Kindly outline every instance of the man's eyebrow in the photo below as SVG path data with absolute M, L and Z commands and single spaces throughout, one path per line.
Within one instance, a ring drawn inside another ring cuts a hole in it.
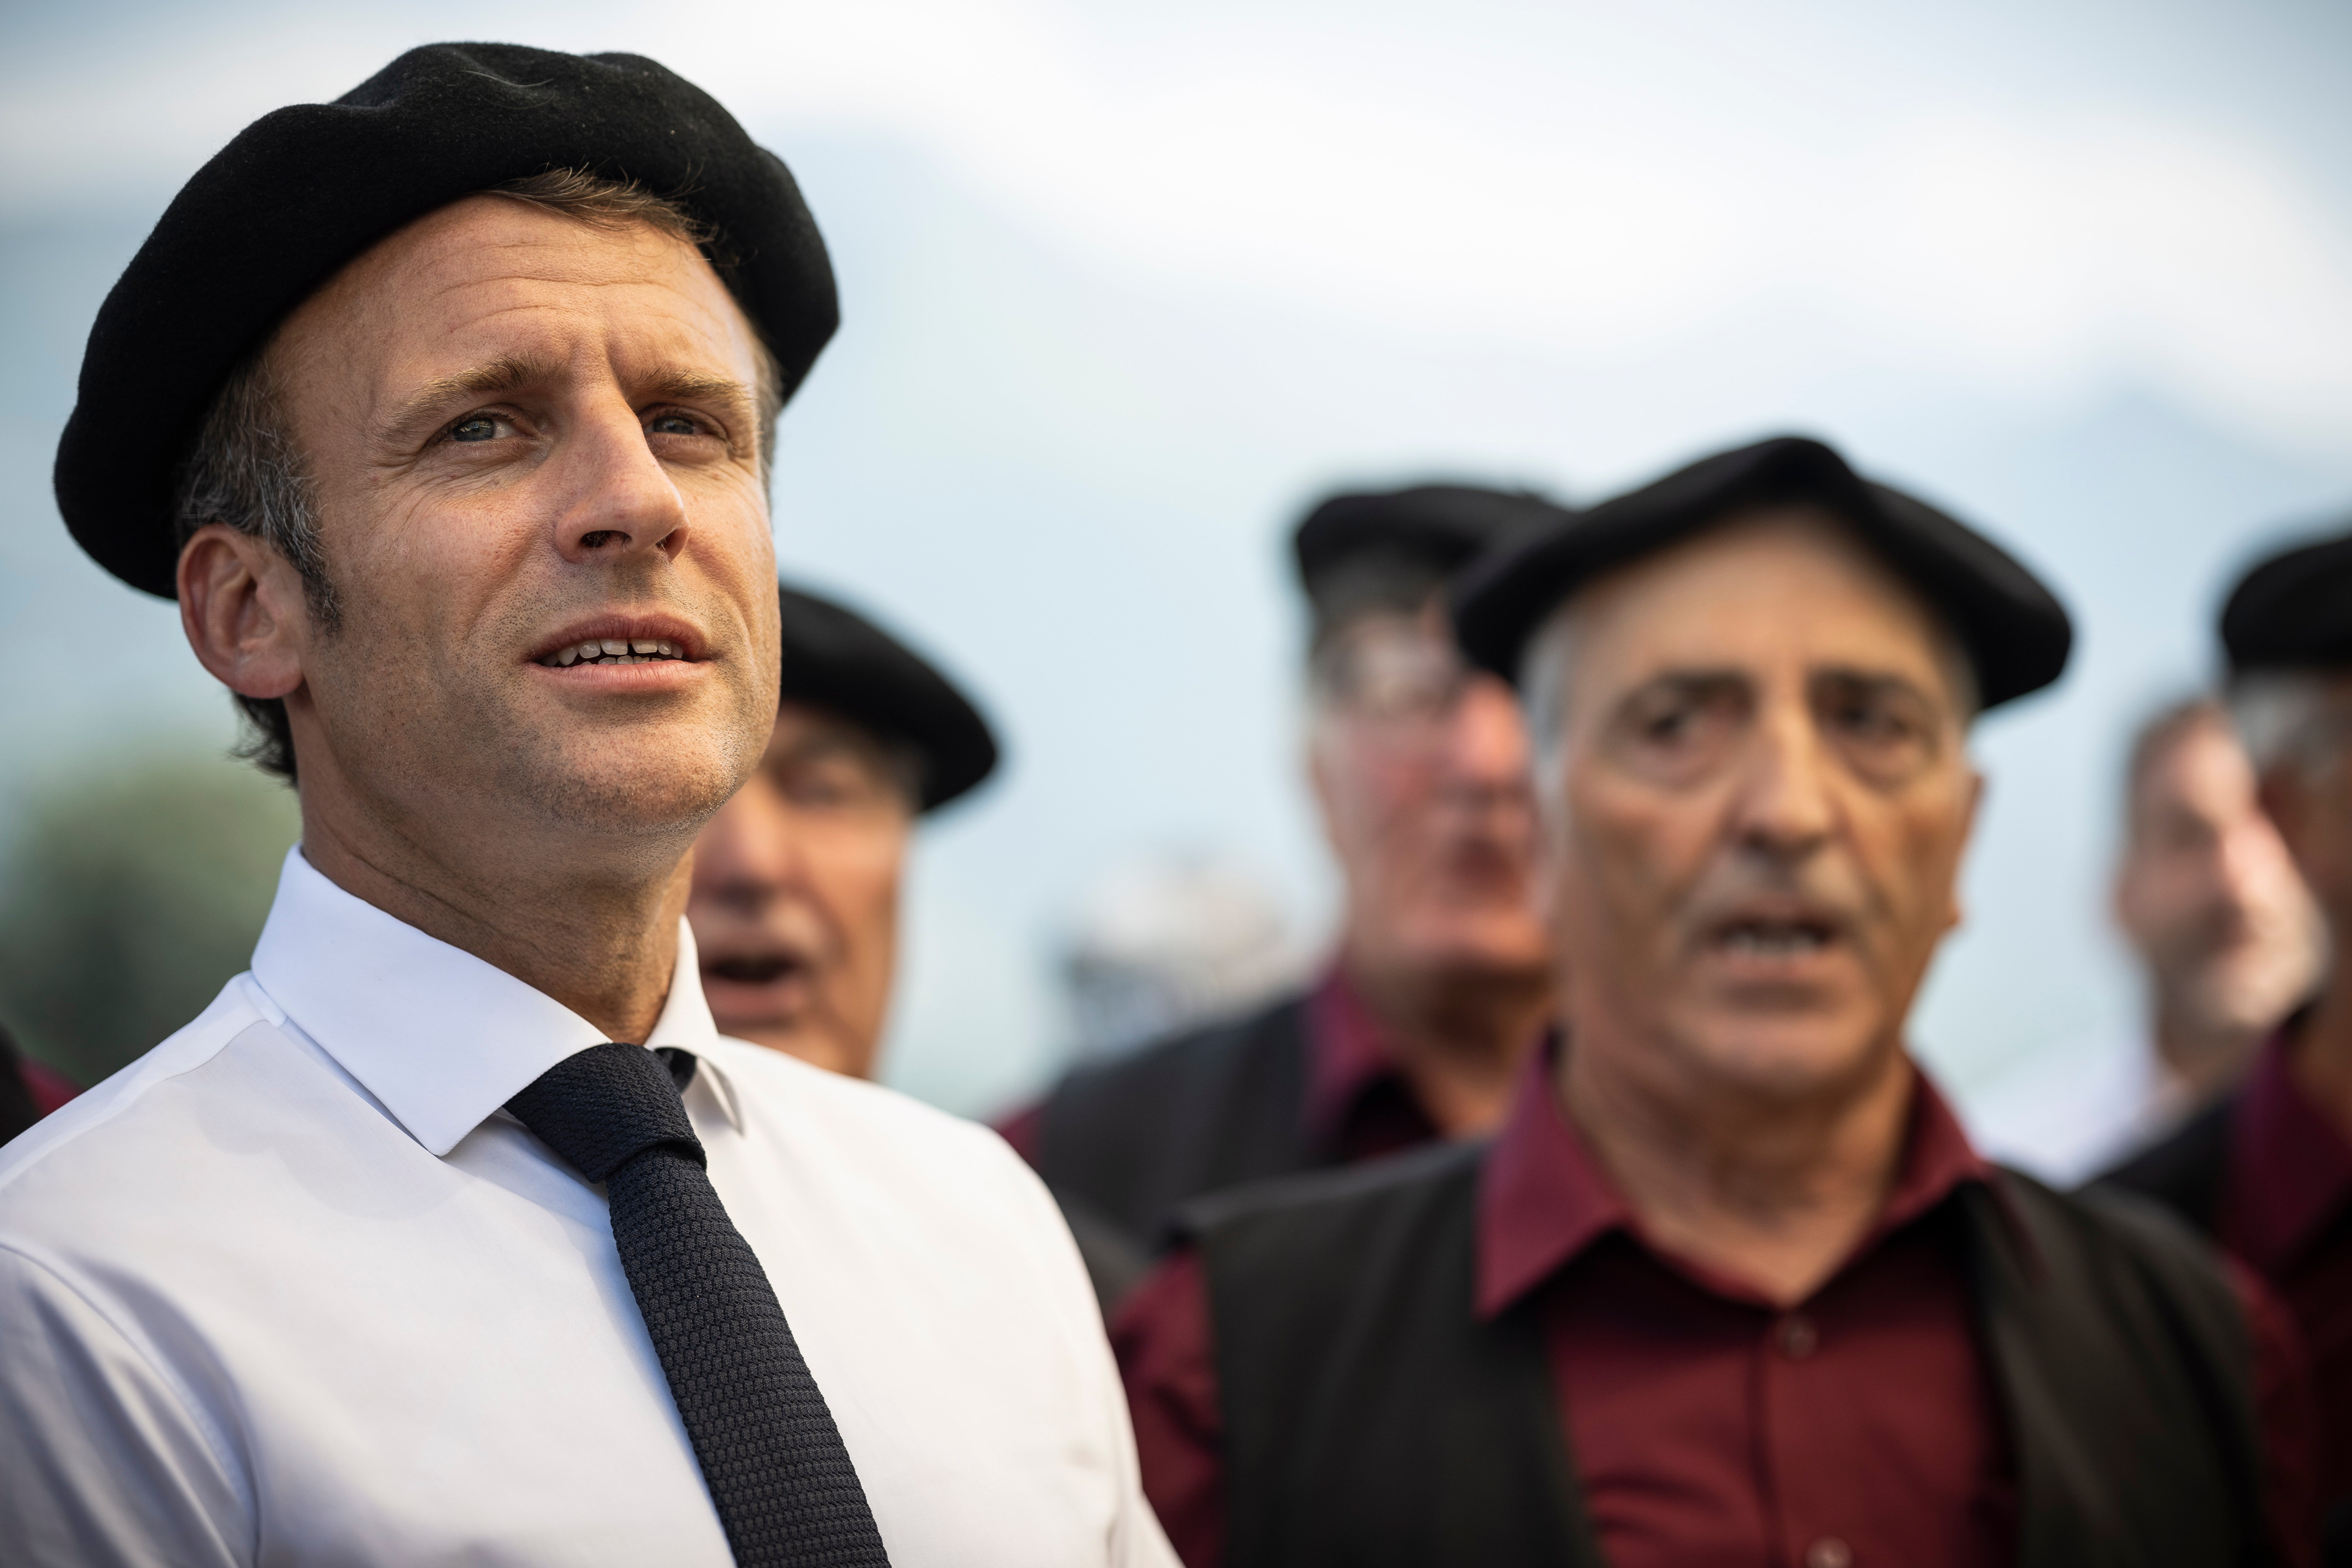
M 377 427 L 378 443 L 398 448 L 414 443 L 446 418 L 451 405 L 473 398 L 490 398 L 561 379 L 568 369 L 561 362 L 525 355 L 508 355 L 421 384 Z M 748 432 L 756 395 L 749 384 L 731 377 L 679 368 L 658 371 L 637 384 L 635 401 L 719 405 Z
M 559 377 L 563 368 L 555 361 L 509 354 L 421 384 L 377 426 L 377 440 L 385 446 L 404 446 L 441 422 L 451 404 L 466 398 L 492 396 Z

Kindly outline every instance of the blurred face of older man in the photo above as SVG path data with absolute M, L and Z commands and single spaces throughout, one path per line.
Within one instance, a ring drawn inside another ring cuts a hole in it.
M 2320 970 L 2325 936 L 2316 908 L 2259 799 L 2253 769 L 2220 711 L 2196 708 L 2154 742 L 2131 784 L 2125 852 L 2116 870 L 2116 915 L 2143 962 L 2153 995 L 2157 1044 L 2169 1066 L 2200 1093 L 2218 1088 L 2262 1036 L 2314 990 Z
M 706 994 L 721 1032 L 799 1057 L 819 1067 L 856 1077 L 871 1077 L 885 1025 L 895 969 L 901 878 L 917 814 L 912 767 L 864 729 L 809 705 L 786 701 L 780 710 L 769 748 L 754 777 L 714 817 L 697 843 L 689 914 L 696 934 Z
M 1666 1123 L 1768 1117 L 1907 1089 L 1904 1021 L 1939 940 L 1959 919 L 1956 882 L 1980 787 L 1963 749 L 1969 700 L 1959 666 L 1920 599 L 1824 513 L 1790 509 L 1738 518 L 1584 587 L 1537 647 L 1542 657 L 1566 659 L 1557 750 L 1544 763 L 1550 811 L 1549 881 L 1572 1081 Z
M 692 244 L 646 224 L 599 225 L 485 195 L 421 218 L 360 257 L 289 318 L 268 353 L 275 399 L 310 478 L 334 614 L 325 614 L 289 562 L 257 541 L 217 526 L 200 531 L 182 554 L 180 600 L 192 643 L 215 674 L 246 696 L 284 698 L 300 764 L 306 854 L 330 876 L 385 909 L 525 976 L 625 1039 L 651 1024 L 668 975 L 691 837 L 753 769 L 775 714 L 779 634 L 757 413 L 759 348 L 751 324 Z
M 1345 875 L 1348 954 L 1368 973 L 1442 972 L 1508 976 L 1542 969 L 1546 946 L 1533 901 L 1534 816 L 1526 732 L 1507 688 L 1495 678 L 1465 669 L 1436 609 L 1419 614 L 1369 614 L 1343 628 L 1324 653 L 1311 771 L 1327 833 Z

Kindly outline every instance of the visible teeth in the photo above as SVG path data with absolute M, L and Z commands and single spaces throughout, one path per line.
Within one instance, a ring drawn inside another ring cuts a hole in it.
M 680 645 L 667 639 L 621 639 L 607 638 L 589 640 L 562 648 L 543 661 L 554 667 L 568 668 L 579 662 L 632 664 L 685 658 Z
M 1785 956 L 1817 950 L 1826 944 L 1826 934 L 1815 928 L 1797 926 L 1748 926 L 1737 927 L 1727 934 L 1727 945 L 1737 952 L 1758 956 Z

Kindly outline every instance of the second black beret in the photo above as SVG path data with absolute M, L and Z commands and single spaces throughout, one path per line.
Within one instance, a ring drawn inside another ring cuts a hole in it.
M 2064 606 L 2029 570 L 1990 540 L 1922 500 L 1856 475 L 1832 448 L 1809 437 L 1781 437 L 1711 456 L 1559 523 L 1477 564 L 1457 589 L 1454 611 L 1457 637 L 1472 662 L 1514 681 L 1524 645 L 1552 610 L 1587 581 L 1677 542 L 1738 510 L 1798 502 L 1816 503 L 1844 521 L 1945 616 L 1972 665 L 1982 706 L 1988 709 L 2050 684 L 2063 671 L 2073 637 Z
M 836 290 L 825 247 L 791 174 L 709 96 L 654 61 L 629 54 L 578 56 L 512 45 L 450 43 L 413 48 L 333 103 L 288 106 L 258 119 L 200 169 L 171 204 L 99 310 L 84 356 L 77 405 L 59 443 L 54 479 L 58 506 L 74 537 L 106 570 L 143 591 L 173 597 L 177 553 L 170 509 L 175 471 L 207 407 L 234 368 L 297 306 L 345 263 L 401 226 L 475 192 L 556 169 L 574 169 L 636 184 L 676 200 L 716 233 L 706 252 L 775 357 L 789 397 L 838 324 Z
M 789 584 L 780 587 L 782 632 L 781 698 L 820 707 L 917 752 L 923 767 L 919 808 L 926 813 L 973 789 L 992 773 L 1000 753 L 992 730 L 972 701 L 936 668 L 873 622 L 838 603 Z

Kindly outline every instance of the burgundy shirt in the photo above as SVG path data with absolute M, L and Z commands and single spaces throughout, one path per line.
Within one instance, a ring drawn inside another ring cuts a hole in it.
M 1438 1140 L 1440 1131 L 1395 1064 L 1378 1023 L 1337 963 L 1328 968 L 1307 999 L 1305 1022 L 1307 1080 L 1302 1116 L 1307 1142 L 1328 1164 L 1352 1163 Z M 1043 1103 L 1018 1111 L 996 1125 L 998 1132 L 1034 1167 L 1041 1151 Z
M 2289 1030 L 2283 1030 L 2263 1049 L 2250 1075 L 2231 1121 L 2227 1163 L 2217 1222 L 2220 1241 L 2268 1283 L 2297 1323 L 2308 1356 L 2319 1414 L 2318 1495 L 2325 1500 L 2352 1498 L 2352 1143 L 2306 1097 L 2289 1070 Z
M 1897 1177 L 1880 1218 L 1844 1265 L 1802 1305 L 1784 1312 L 1739 1282 L 1670 1253 L 1650 1240 L 1559 1108 L 1544 1052 L 1536 1054 L 1480 1181 L 1475 1310 L 1486 1318 L 1532 1296 L 1542 1317 L 1552 1380 L 1600 1544 L 1614 1568 L 1977 1568 L 2013 1558 L 2017 1516 L 2014 1469 L 1960 1267 L 1950 1199 L 1990 1175 L 1941 1097 L 1921 1078 Z M 1190 1568 L 1219 1563 L 1223 1546 L 1223 1427 L 1204 1280 L 1196 1253 L 1178 1253 L 1130 1297 L 1114 1329 L 1150 1500 Z M 2290 1332 L 2266 1300 L 2252 1300 L 2265 1431 L 2299 1454 L 2309 1432 Z M 2274 1531 L 2295 1541 L 2286 1561 L 2307 1563 L 2307 1468 L 2288 1464 L 2272 1499 Z

